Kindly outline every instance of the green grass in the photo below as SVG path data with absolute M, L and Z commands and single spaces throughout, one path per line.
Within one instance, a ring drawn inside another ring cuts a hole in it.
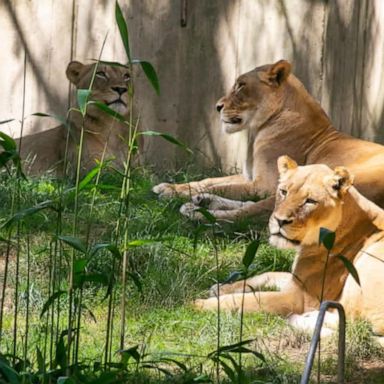
M 217 314 L 213 312 L 197 312 L 191 305 L 194 299 L 206 296 L 208 288 L 214 284 L 216 276 L 214 245 L 210 230 L 199 232 L 198 225 L 182 217 L 178 211 L 182 201 L 178 199 L 158 200 L 150 188 L 164 177 L 155 175 L 147 169 L 138 168 L 133 172 L 128 221 L 130 240 L 153 240 L 146 244 L 128 250 L 128 270 L 136 276 L 137 281 L 128 280 L 127 294 L 125 349 L 137 346 L 140 356 L 139 364 L 131 356 L 128 370 L 121 371 L 123 383 L 188 383 L 199 377 L 215 378 L 215 365 L 207 356 L 217 348 Z M 49 296 L 50 256 L 56 229 L 57 211 L 46 209 L 27 217 L 22 221 L 20 241 L 19 311 L 17 356 L 23 357 L 22 347 L 25 335 L 27 252 L 27 239 L 29 239 L 31 284 L 29 293 L 30 303 L 29 349 L 28 354 L 33 372 L 38 365 L 36 348 L 46 352 L 46 363 L 50 360 L 49 343 L 44 335 L 49 335 L 47 314 L 40 318 L 40 313 Z M 245 315 L 243 340 L 252 339 L 249 349 L 262 353 L 266 360 L 263 364 L 257 357 L 244 355 L 244 382 L 256 382 L 295 383 L 299 380 L 310 338 L 290 329 L 280 317 L 260 313 Z M 107 316 L 107 287 L 96 281 L 84 285 L 79 360 L 85 367 L 81 372 L 96 380 L 105 370 L 94 368 L 103 365 Z M 103 189 L 81 191 L 78 220 L 80 238 L 85 241 L 85 233 L 90 232 L 89 244 L 109 242 L 113 239 L 118 213 L 119 185 L 121 181 L 118 175 L 109 173 L 102 180 Z M 238 224 L 222 226 L 214 242 L 218 252 L 220 280 L 225 280 L 230 273 L 239 269 L 244 252 L 251 239 L 255 237 L 254 222 L 245 222 Z M 112 255 L 102 250 L 87 263 L 87 272 L 113 275 L 116 280 L 112 360 L 117 364 L 120 360 L 118 336 L 121 317 L 118 306 L 121 298 L 120 275 L 112 267 Z M 18 186 L 21 191 L 20 211 L 48 200 L 58 200 L 58 182 L 47 177 L 20 182 Z M 370 332 L 366 325 L 358 323 L 354 328 L 349 328 L 348 339 L 352 341 L 348 350 L 348 365 L 355 365 L 370 358 L 380 358 L 379 350 L 372 342 Z M 266 231 L 261 229 L 262 242 L 252 267 L 254 273 L 277 270 L 289 270 L 292 260 L 292 252 L 277 250 L 267 244 Z M 12 307 L 15 282 L 15 257 L 11 252 L 8 306 L 4 320 L 4 329 L 1 353 L 11 353 L 13 336 Z M 221 346 L 239 342 L 240 313 L 221 313 Z M 3 203 L 0 209 L 1 224 L 9 220 L 15 181 L 4 177 L 0 190 Z M 74 211 L 73 198 L 69 193 L 62 212 L 62 234 L 71 234 Z M 324 353 L 322 372 L 332 378 L 335 374 L 335 340 L 328 346 L 330 354 Z M 72 247 L 63 244 L 64 249 L 60 275 L 60 290 L 67 290 L 67 271 Z M 59 323 L 60 331 L 66 328 L 67 297 L 63 297 L 60 303 L 62 314 Z M 185 369 L 170 361 L 164 362 L 164 358 L 177 360 Z M 184 172 L 184 179 L 201 178 Z M 226 375 L 222 371 L 222 383 L 230 382 Z M 94 208 L 90 217 L 92 198 Z M 347 374 L 353 378 L 354 370 Z M 172 375 L 167 375 L 164 370 L 169 370 Z M 4 253 L 6 247 L 3 242 L 2 249 Z M 85 382 L 81 377 L 76 382 Z M 57 344 L 53 348 L 53 358 Z

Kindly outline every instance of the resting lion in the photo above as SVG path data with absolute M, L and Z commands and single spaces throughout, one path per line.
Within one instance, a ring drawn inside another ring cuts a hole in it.
M 384 335 L 384 231 L 384 211 L 359 193 L 352 185 L 353 178 L 346 168 L 338 167 L 332 170 L 327 166 L 318 164 L 305 166 L 300 166 L 286 155 L 278 159 L 278 168 L 280 176 L 276 194 L 276 205 L 269 222 L 270 244 L 282 248 L 293 248 L 297 250 L 291 273 L 279 272 L 269 272 L 247 279 L 244 300 L 244 310 L 249 311 L 265 311 L 286 316 L 293 314 L 301 314 L 318 309 L 321 297 L 323 277 L 327 253 L 326 247 L 319 245 L 319 232 L 322 227 L 336 232 L 336 239 L 330 255 L 326 272 L 323 296 L 323 300 L 338 300 L 344 307 L 348 318 L 361 318 L 370 322 L 376 334 Z M 243 280 L 232 284 L 223 285 L 219 288 L 221 309 L 241 309 L 243 295 Z M 341 255 L 349 259 L 354 265 L 358 273 L 361 285 L 357 284 L 337 255 Z M 196 307 L 203 309 L 217 309 L 217 297 L 213 296 L 205 300 L 196 300 Z M 279 291 L 261 291 L 262 286 L 276 286 Z
M 181 208 L 182 213 L 193 216 L 194 207 L 204 205 L 216 218 L 233 220 L 266 212 L 270 214 L 274 204 L 274 194 L 278 177 L 276 162 L 278 157 L 286 154 L 292 157 L 301 165 L 323 163 L 333 167 L 339 165 L 347 166 L 356 176 L 356 187 L 366 196 L 384 207 L 384 146 L 357 139 L 337 131 L 317 101 L 307 92 L 302 84 L 291 72 L 291 64 L 283 60 L 273 64 L 265 65 L 239 76 L 229 94 L 218 101 L 217 109 L 220 113 L 223 131 L 229 134 L 246 130 L 248 138 L 248 149 L 242 175 L 208 179 L 179 185 L 163 183 L 154 187 L 153 191 L 161 197 L 168 197 L 176 194 L 188 197 L 192 196 L 192 203 L 188 203 Z M 245 200 L 267 196 L 271 196 L 256 203 Z M 215 195 L 219 195 L 229 199 L 221 198 Z
M 114 158 L 117 163 L 122 164 L 124 160 L 127 146 L 123 140 L 128 137 L 128 125 L 118 121 L 94 105 L 88 105 L 84 123 L 84 137 L 83 154 L 81 165 L 83 170 L 88 170 L 95 165 L 95 159 L 101 159 L 105 146 L 106 150 L 104 158 Z M 62 125 L 52 129 L 23 137 L 21 143 L 21 158 L 29 158 L 32 173 L 40 174 L 55 167 L 61 172 L 66 147 L 67 129 Z M 96 71 L 91 94 L 89 99 L 93 101 L 100 101 L 129 120 L 129 104 L 131 99 L 128 94 L 128 89 L 131 77 L 128 69 L 124 67 L 106 65 L 99 63 Z M 88 89 L 95 69 L 95 64 L 85 65 L 77 61 L 71 61 L 68 66 L 66 72 L 67 77 L 77 89 Z M 77 164 L 77 149 L 80 139 L 81 127 L 83 123 L 81 113 L 72 110 L 69 117 L 71 131 L 68 152 L 68 160 L 73 169 Z

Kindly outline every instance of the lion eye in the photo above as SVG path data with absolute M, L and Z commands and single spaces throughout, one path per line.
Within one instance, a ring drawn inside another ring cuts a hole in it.
M 129 81 L 130 79 L 130 75 L 127 73 L 126 72 L 123 76 L 124 81 Z
M 105 72 L 103 71 L 98 71 L 97 73 L 96 71 L 96 76 L 102 79 L 107 79 L 107 76 Z
M 286 197 L 288 192 L 286 191 L 288 190 L 282 189 L 279 190 L 281 196 L 284 197 Z
M 316 200 L 309 198 L 307 198 L 304 203 L 305 204 L 307 204 L 314 205 L 318 203 Z

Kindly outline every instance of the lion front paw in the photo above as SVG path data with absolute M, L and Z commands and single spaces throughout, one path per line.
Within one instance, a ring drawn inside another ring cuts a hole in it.
M 173 184 L 165 183 L 160 183 L 152 188 L 152 192 L 153 192 L 159 196 L 161 198 L 169 198 L 173 197 L 177 195 L 175 186 Z
M 216 298 L 210 298 L 208 299 L 196 299 L 192 304 L 195 309 L 200 310 L 217 310 L 217 307 L 218 303 Z

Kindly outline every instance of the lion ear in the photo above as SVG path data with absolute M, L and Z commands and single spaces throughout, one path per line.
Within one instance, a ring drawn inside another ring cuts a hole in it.
M 353 184 L 354 176 L 350 173 L 348 169 L 344 167 L 335 167 L 333 176 L 331 176 L 326 178 L 326 183 L 331 194 L 336 197 L 340 197 L 344 195 Z
M 274 84 L 281 85 L 287 78 L 291 72 L 291 65 L 288 61 L 284 60 L 280 60 L 272 65 L 268 72 L 268 76 L 269 82 Z
M 298 166 L 296 162 L 288 156 L 280 156 L 277 161 L 278 170 L 280 174 L 281 175 L 285 174 L 288 170 L 292 170 L 297 168 Z
M 81 63 L 77 61 L 71 61 L 68 65 L 66 71 L 67 78 L 75 85 L 77 85 L 82 68 L 83 70 L 84 65 Z

